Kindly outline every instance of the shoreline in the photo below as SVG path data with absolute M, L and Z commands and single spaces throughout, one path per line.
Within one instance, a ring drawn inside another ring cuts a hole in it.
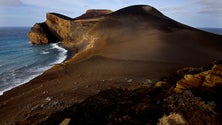
M 58 43 L 58 46 L 68 51 L 66 53 L 66 58 L 62 63 L 66 62 L 67 61 L 73 57 L 77 52 L 77 51 L 70 47 L 65 46 L 61 43 Z
M 42 72 L 35 75 L 33 75 L 29 77 L 19 84 L 16 84 L 16 85 L 12 87 L 10 86 L 11 87 L 4 89 L 6 90 L 0 91 L 0 96 L 5 95 L 3 94 L 9 91 L 13 90 L 13 89 L 26 84 L 28 83 L 37 77 L 40 76 L 49 70 L 54 66 L 57 64 L 61 64 L 67 61 L 73 57 L 75 55 L 76 51 L 74 49 L 67 47 L 63 46 L 62 43 L 51 43 L 53 44 L 57 44 L 55 45 L 61 48 L 61 49 L 65 49 L 66 51 L 66 58 L 61 62 L 57 63 L 57 61 L 61 60 L 59 58 L 55 63 L 51 63 L 54 64 L 49 68 L 45 68 L 47 69 Z

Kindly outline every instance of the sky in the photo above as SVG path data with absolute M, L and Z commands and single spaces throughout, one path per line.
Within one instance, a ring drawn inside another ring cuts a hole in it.
M 104 0 L 0 0 L 0 27 L 5 26 L 31 26 L 38 22 L 44 22 L 46 13 L 50 12 L 54 12 L 66 15 L 73 18 L 78 16 L 84 13 L 88 9 L 109 9 L 115 11 L 124 7 L 141 4 L 149 5 L 154 7 L 160 11 L 165 15 L 177 21 L 190 26 L 195 27 L 207 27 L 222 28 L 222 0 L 162 0 Z

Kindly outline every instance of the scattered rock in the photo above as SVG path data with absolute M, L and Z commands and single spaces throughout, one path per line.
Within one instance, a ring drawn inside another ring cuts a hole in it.
M 126 81 L 129 83 L 134 82 L 132 81 L 134 80 L 130 79 Z
M 167 84 L 167 82 L 163 81 L 158 81 L 157 84 L 156 82 L 154 86 L 158 88 L 160 88 Z
M 51 97 L 47 97 L 46 99 L 45 97 L 45 101 L 51 101 L 53 99 Z
M 44 106 L 44 104 L 41 104 L 40 107 L 43 108 Z
M 43 94 L 48 94 L 48 91 L 43 91 Z
M 149 84 L 153 83 L 150 79 L 146 79 L 144 82 L 144 83 Z
M 53 108 L 59 106 L 59 102 L 57 101 L 55 101 L 49 104 L 51 105 L 49 107 Z
M 68 125 L 71 120 L 70 118 L 66 118 L 58 125 Z
M 40 108 L 40 105 L 35 105 L 35 106 L 31 108 L 31 112 L 32 111 L 36 110 Z

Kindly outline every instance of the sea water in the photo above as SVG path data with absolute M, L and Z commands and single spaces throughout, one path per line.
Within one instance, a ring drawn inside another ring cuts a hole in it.
M 216 34 L 222 35 L 222 28 L 198 28 L 204 31 L 210 32 Z
M 34 78 L 53 66 L 55 64 L 63 62 L 66 58 L 66 54 L 68 52 L 64 49 L 58 46 L 58 43 L 49 44 L 45 45 L 32 45 L 29 40 L 27 34 L 30 29 L 29 27 L 0 27 L 0 94 L 4 93 L 3 92 L 22 84 L 27 82 Z

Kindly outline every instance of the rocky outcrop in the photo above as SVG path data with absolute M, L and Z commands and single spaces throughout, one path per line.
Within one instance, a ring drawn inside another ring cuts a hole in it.
M 48 26 L 44 23 L 36 23 L 31 29 L 31 30 L 28 34 L 29 38 L 31 42 L 31 43 L 36 44 L 46 44 L 52 42 L 57 42 L 60 40 L 56 37 L 54 37 L 54 36 L 49 30 Z
M 112 12 L 109 10 L 87 10 L 86 13 L 81 16 L 74 19 L 65 16 L 60 14 L 54 13 L 47 13 L 46 16 L 46 21 L 42 23 L 38 23 L 33 26 L 28 34 L 31 43 L 36 44 L 43 44 L 56 42 L 61 41 L 76 42 L 83 38 L 85 33 L 100 19 L 98 18 L 108 14 Z M 91 19 L 92 20 L 87 20 L 87 19 Z
M 196 89 L 203 90 L 213 88 L 220 86 L 222 86 L 222 64 L 219 64 L 215 63 L 212 67 L 211 69 L 205 71 L 199 72 L 201 73 L 189 74 L 189 73 L 184 75 L 184 78 L 183 78 L 176 83 L 176 87 L 173 89 L 174 91 L 179 93 L 187 89 Z M 192 71 L 201 71 L 201 69 L 189 68 L 191 72 Z M 203 68 L 202 69 L 203 71 Z

